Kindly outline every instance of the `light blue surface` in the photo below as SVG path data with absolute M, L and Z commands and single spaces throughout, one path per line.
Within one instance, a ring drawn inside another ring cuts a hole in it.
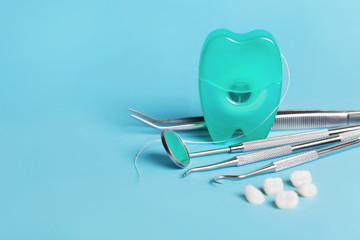
M 264 176 L 241 182 L 228 182 L 220 186 L 209 185 L 210 178 L 223 173 L 240 173 L 254 169 L 262 164 L 190 175 L 183 179 L 179 176 L 185 171 L 173 167 L 159 143 L 149 146 L 138 161 L 142 177 L 139 183 L 133 163 L 134 156 L 147 141 L 159 139 L 160 133 L 150 129 L 130 118 L 127 108 L 131 107 L 159 118 L 201 115 L 197 85 L 198 63 L 202 45 L 208 33 L 217 28 L 227 28 L 236 32 L 245 32 L 260 28 L 271 31 L 288 60 L 292 75 L 292 85 L 281 109 L 360 109 L 359 97 L 360 77 L 359 59 L 360 51 L 359 4 L 355 1 L 340 2 L 330 1 L 224 1 L 0 1 L 0 239 L 256 239 L 343 239 L 360 239 L 359 181 L 360 148 L 341 153 L 298 168 L 310 170 L 320 193 L 312 199 L 301 198 L 297 208 L 289 211 L 275 209 L 272 196 L 261 206 L 249 205 L 242 196 L 245 185 L 250 184 L 261 187 Z M 226 159 L 230 154 L 205 158 L 194 158 L 190 165 L 195 166 Z M 186 139 L 207 140 L 199 135 L 184 133 L 180 135 Z M 205 149 L 210 146 L 189 145 L 190 151 Z M 274 175 L 289 179 L 290 170 Z M 293 189 L 286 183 L 286 189 Z

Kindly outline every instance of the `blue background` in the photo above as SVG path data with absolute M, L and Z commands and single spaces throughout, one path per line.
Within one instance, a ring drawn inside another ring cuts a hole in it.
M 159 138 L 160 133 L 130 118 L 127 108 L 131 107 L 158 118 L 165 118 L 201 115 L 197 84 L 198 64 L 202 44 L 208 33 L 217 28 L 227 28 L 236 32 L 245 32 L 260 28 L 272 32 L 290 65 L 293 82 L 281 109 L 360 109 L 359 100 L 360 75 L 359 58 L 360 18 L 357 1 L 168 1 L 2 1 L 0 3 L 0 239 L 225 239 L 234 238 L 243 239 L 286 238 L 301 239 L 360 239 L 359 181 L 360 149 L 353 149 L 295 169 L 309 169 L 320 192 L 312 199 L 301 198 L 297 208 L 290 211 L 275 209 L 272 197 L 268 197 L 265 204 L 257 206 L 247 203 L 243 196 L 244 187 L 249 183 L 261 188 L 265 176 L 215 186 L 208 183 L 212 177 L 225 173 L 239 174 L 264 165 L 260 163 L 244 167 L 194 174 L 181 179 L 182 172 L 170 163 L 160 143 L 150 145 L 141 156 L 138 163 L 142 176 L 140 183 L 133 162 L 135 155 L 146 142 Z M 223 160 L 231 155 L 219 155 L 205 158 L 194 158 L 191 167 Z M 181 133 L 182 138 L 204 141 L 204 134 Z M 294 189 L 287 183 L 292 169 L 274 175 L 284 178 L 286 189 Z M 188 145 L 191 151 L 214 147 L 209 145 Z

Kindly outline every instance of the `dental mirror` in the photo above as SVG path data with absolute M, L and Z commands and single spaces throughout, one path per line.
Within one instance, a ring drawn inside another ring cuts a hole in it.
M 194 157 L 199 156 L 213 154 L 217 153 L 230 152 L 230 148 L 228 147 L 220 149 L 211 150 L 199 152 L 191 153 L 189 153 L 185 144 L 178 134 L 171 130 L 164 130 L 161 135 L 161 140 L 165 149 L 167 153 L 175 164 L 179 167 L 184 168 L 188 166 L 190 162 L 190 157 Z
M 189 165 L 190 160 L 190 156 L 186 147 L 179 135 L 178 135 L 174 132 L 170 130 L 166 130 L 162 132 L 161 137 L 162 142 L 165 149 L 168 154 L 174 163 L 179 167 L 183 168 Z

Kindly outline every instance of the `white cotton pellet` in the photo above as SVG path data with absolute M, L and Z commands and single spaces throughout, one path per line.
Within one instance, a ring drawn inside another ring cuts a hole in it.
M 264 180 L 263 188 L 264 192 L 268 195 L 275 195 L 283 190 L 283 182 L 281 178 L 277 177 L 275 178 L 268 178 Z
M 311 183 L 307 183 L 305 184 L 300 185 L 302 186 L 297 187 L 297 192 L 301 195 L 305 197 L 312 197 L 316 195 L 318 191 L 317 187 L 313 184 Z
M 300 170 L 302 171 L 297 170 L 297 171 L 292 172 L 290 176 L 290 180 L 293 185 L 293 186 L 298 187 L 304 184 L 307 184 L 312 182 L 312 180 L 311 173 L 309 171 L 305 170 Z
M 245 188 L 245 195 L 247 200 L 252 204 L 261 204 L 265 201 L 265 197 L 264 195 L 259 189 L 252 185 L 247 185 Z
M 287 191 L 282 191 L 276 195 L 275 203 L 278 208 L 283 209 L 291 209 L 295 208 L 298 204 L 299 200 L 298 195 L 295 191 L 291 190 Z

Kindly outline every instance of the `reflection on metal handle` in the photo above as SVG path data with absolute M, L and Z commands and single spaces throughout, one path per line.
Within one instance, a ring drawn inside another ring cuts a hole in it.
M 304 132 L 293 134 L 281 136 L 269 138 L 257 140 L 245 142 L 242 143 L 243 150 L 244 152 L 257 150 L 259 149 L 263 149 L 272 147 L 286 145 L 301 142 L 317 139 L 322 138 L 329 136 L 330 133 L 328 129 L 321 129 L 323 130 L 319 130 Z M 236 146 L 232 146 L 231 148 L 231 152 L 233 152 L 237 150 Z
M 353 124 L 359 122 L 360 118 L 360 113 L 358 112 L 315 112 L 313 113 L 295 113 L 279 114 L 277 115 L 272 128 L 274 130 L 294 129 L 315 128 L 332 127 L 336 126 Z
M 278 115 L 275 120 L 272 128 L 273 130 L 292 129 L 314 128 L 327 127 L 342 125 L 342 124 L 347 123 L 347 115 L 349 114 L 343 113 L 313 113 L 311 114 L 296 114 Z

